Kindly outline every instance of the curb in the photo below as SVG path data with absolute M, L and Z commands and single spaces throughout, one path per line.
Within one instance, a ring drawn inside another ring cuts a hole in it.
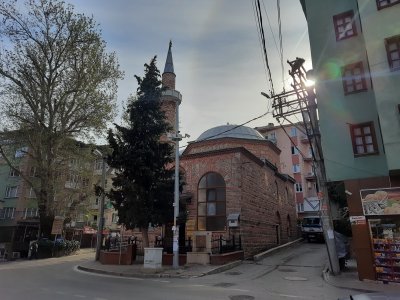
M 259 261 L 272 254 L 284 248 L 293 246 L 303 241 L 303 238 L 300 238 L 293 241 L 268 250 L 259 254 L 253 256 L 253 260 L 255 261 Z
M 242 262 L 243 261 L 239 260 L 223 265 L 222 265 L 211 270 L 207 272 L 203 273 L 203 275 L 202 276 L 215 274 L 223 272 L 233 268 L 237 266 L 242 264 Z
M 240 261 L 236 261 L 223 265 L 219 266 L 206 272 L 194 275 L 177 274 L 165 273 L 134 273 L 126 274 L 126 273 L 95 269 L 86 267 L 79 265 L 78 264 L 77 269 L 86 272 L 98 274 L 117 276 L 121 277 L 140 278 L 192 278 L 215 274 L 220 273 L 233 268 L 241 264 L 243 262 L 239 260 Z

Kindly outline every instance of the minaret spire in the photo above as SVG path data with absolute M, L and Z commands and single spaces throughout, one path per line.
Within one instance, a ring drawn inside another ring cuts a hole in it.
M 170 39 L 169 46 L 169 47 L 166 61 L 164 71 L 164 73 L 173 73 L 174 75 L 174 69 L 172 56 L 172 52 L 171 50 L 172 46 L 172 42 Z

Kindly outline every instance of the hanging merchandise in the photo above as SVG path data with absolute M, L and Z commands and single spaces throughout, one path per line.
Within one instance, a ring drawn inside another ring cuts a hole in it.
M 377 279 L 384 282 L 396 282 L 400 283 L 400 218 L 396 216 L 387 217 L 383 217 L 379 219 L 369 219 L 370 228 L 374 257 L 375 270 Z

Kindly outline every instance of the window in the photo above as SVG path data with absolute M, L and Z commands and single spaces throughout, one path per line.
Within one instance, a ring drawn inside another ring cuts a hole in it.
M 342 75 L 344 91 L 346 95 L 349 94 L 367 90 L 367 86 L 365 78 L 363 65 L 361 61 L 356 63 L 352 64 L 346 66 L 342 68 Z
M 400 3 L 400 0 L 376 0 L 378 10 Z
M 36 198 L 36 195 L 33 188 L 31 187 L 30 186 L 28 197 L 31 198 Z
M 293 166 L 292 165 L 293 173 L 299 173 L 300 171 L 300 165 L 299 164 L 295 164 Z
M 18 177 L 19 175 L 19 171 L 18 173 L 15 169 L 11 168 L 10 167 L 10 171 L 9 176 L 12 177 Z
M 302 192 L 303 188 L 302 190 L 302 184 L 300 183 L 295 183 L 295 191 L 298 192 Z
M 400 70 L 400 35 L 389 38 L 388 37 L 385 41 L 386 48 L 389 66 L 392 72 L 393 71 Z
M 5 199 L 6 198 L 13 198 L 17 197 L 18 190 L 18 186 L 10 186 L 6 187 Z
M 12 219 L 14 218 L 15 208 L 13 207 L 6 207 L 1 210 L 0 211 L 0 219 Z
M 292 145 L 291 150 L 292 155 L 296 155 L 299 154 L 299 151 L 297 147 L 293 146 Z
M 297 136 L 297 131 L 296 127 L 292 127 L 290 131 L 290 137 L 294 137 Z
M 16 150 L 15 154 L 15 158 L 19 158 L 24 157 L 28 150 L 28 147 L 23 147 L 21 148 Z
M 24 217 L 25 219 L 28 218 L 33 218 L 38 216 L 38 209 L 36 208 L 26 208 L 24 213 Z
M 367 123 L 350 125 L 351 137 L 352 139 L 353 151 L 356 156 L 365 155 L 378 154 L 378 147 L 377 143 L 374 129 L 373 122 L 369 122 Z
M 300 212 L 304 212 L 304 204 L 302 203 L 297 203 L 297 211 Z
M 36 177 L 37 175 L 37 171 L 36 167 L 31 167 L 30 170 L 30 177 Z
M 338 41 L 346 39 L 357 35 L 357 32 L 354 20 L 354 13 L 353 11 L 349 11 L 347 12 L 333 16 L 333 20 L 336 36 L 336 40 Z
M 101 172 L 102 168 L 103 160 L 101 159 L 96 159 L 95 164 L 95 169 L 96 171 L 100 170 Z
M 198 197 L 197 224 L 198 230 L 208 230 L 212 231 L 225 230 L 226 226 L 226 191 L 225 182 L 222 176 L 216 173 L 209 173 L 204 176 L 201 179 L 198 186 Z

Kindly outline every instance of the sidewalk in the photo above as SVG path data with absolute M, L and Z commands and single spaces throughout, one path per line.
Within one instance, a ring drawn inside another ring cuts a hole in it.
M 97 261 L 91 260 L 80 264 L 77 268 L 80 270 L 93 273 L 125 277 L 148 278 L 185 278 L 198 277 L 223 272 L 241 264 L 241 261 L 232 262 L 221 266 L 201 265 L 189 265 L 181 266 L 177 269 L 175 269 L 171 266 L 164 266 L 160 269 L 153 269 L 143 268 L 143 259 L 131 265 L 104 265 Z
M 189 265 L 181 266 L 177 269 L 172 268 L 172 266 L 164 266 L 160 269 L 152 270 L 154 269 L 143 269 L 143 258 L 138 260 L 138 261 L 131 265 L 102 265 L 99 261 L 89 260 L 82 263 L 78 266 L 78 269 L 83 271 L 102 274 L 125 277 L 154 278 L 184 278 L 199 277 L 223 272 L 239 265 L 243 262 L 241 261 L 236 261 L 219 266 L 211 265 Z M 298 239 L 294 241 L 269 250 L 259 254 L 254 257 L 254 260 L 259 260 L 279 250 L 287 247 L 291 247 L 302 241 L 302 239 Z
M 323 277 L 326 282 L 333 286 L 341 288 L 351 289 L 359 292 L 359 293 L 382 292 L 395 292 L 400 293 L 400 284 L 394 283 L 385 284 L 379 281 L 367 280 L 360 281 L 358 277 L 357 264 L 355 259 L 349 259 L 347 263 L 347 270 L 341 272 L 341 274 L 334 276 L 330 274 L 328 267 L 323 270 Z

